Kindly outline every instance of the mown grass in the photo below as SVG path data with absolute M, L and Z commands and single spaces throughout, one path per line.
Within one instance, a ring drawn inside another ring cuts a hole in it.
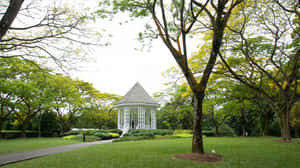
M 24 138 L 26 139 L 21 138 L 19 139 L 14 139 L 6 140 L 0 139 L 0 154 L 4 154 L 16 152 L 21 152 L 31 150 L 44 148 L 71 144 L 80 143 L 79 141 L 71 140 L 65 140 L 61 138 Z
M 298 168 L 300 164 L 300 144 L 275 142 L 275 140 L 279 138 L 265 137 L 256 138 L 250 137 L 243 138 L 237 137 L 232 138 L 228 137 L 209 138 L 205 138 L 205 151 L 210 151 L 214 149 L 217 153 L 224 156 L 224 162 L 216 163 L 195 163 L 190 161 L 173 159 L 173 156 L 177 154 L 188 153 L 191 151 L 191 139 L 189 138 L 134 141 L 105 144 L 71 151 L 57 154 L 35 159 L 17 163 L 4 166 L 4 168 L 11 168 L 15 167 L 22 168 L 30 168 L 34 167 L 45 168 L 61 168 L 65 167 L 80 168 L 152 168 L 237 168 Z

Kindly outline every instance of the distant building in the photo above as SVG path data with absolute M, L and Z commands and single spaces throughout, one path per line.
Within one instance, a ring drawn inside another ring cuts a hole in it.
M 125 94 L 125 95 L 121 100 L 114 105 L 114 106 L 118 108 L 118 129 L 120 129 L 125 133 L 130 129 L 156 129 L 156 110 L 159 106 L 159 104 L 152 99 L 152 98 L 138 82 Z

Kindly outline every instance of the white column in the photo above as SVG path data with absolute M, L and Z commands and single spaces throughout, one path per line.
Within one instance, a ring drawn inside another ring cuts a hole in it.
M 124 127 L 125 129 L 129 129 L 130 125 L 130 120 L 129 122 L 130 118 L 130 112 L 128 107 L 125 107 L 124 110 Z
M 117 128 L 120 129 L 121 129 L 121 121 L 120 123 L 121 119 L 120 116 L 121 118 L 121 113 L 120 115 L 121 112 L 119 108 L 118 110 L 118 123 Z
M 141 128 L 141 109 L 140 105 L 137 106 L 138 112 L 138 127 L 136 128 Z
M 142 127 L 144 130 L 145 128 L 145 109 L 142 105 L 141 108 L 141 115 L 142 121 L 141 119 Z
M 151 129 L 156 129 L 156 111 L 153 107 L 153 109 L 151 109 Z

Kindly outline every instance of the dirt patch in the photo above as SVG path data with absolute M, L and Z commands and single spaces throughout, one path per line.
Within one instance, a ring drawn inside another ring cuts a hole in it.
M 279 140 L 274 140 L 272 141 L 284 143 L 289 143 L 300 144 L 300 142 L 290 141 L 285 141 L 281 139 L 277 139 Z
M 206 153 L 202 154 L 194 153 L 187 153 L 183 154 L 179 154 L 174 156 L 174 158 L 178 159 L 189 160 L 193 161 L 194 162 L 206 163 L 209 162 L 221 162 L 223 161 L 223 157 L 220 155 L 213 153 Z

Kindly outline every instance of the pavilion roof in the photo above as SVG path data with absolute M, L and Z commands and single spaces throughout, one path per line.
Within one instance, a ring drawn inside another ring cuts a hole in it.
M 138 81 L 125 95 L 120 101 L 115 104 L 115 106 L 125 105 L 138 104 L 151 105 L 158 106 L 159 104 L 155 101 L 153 99 L 146 91 L 141 85 Z

